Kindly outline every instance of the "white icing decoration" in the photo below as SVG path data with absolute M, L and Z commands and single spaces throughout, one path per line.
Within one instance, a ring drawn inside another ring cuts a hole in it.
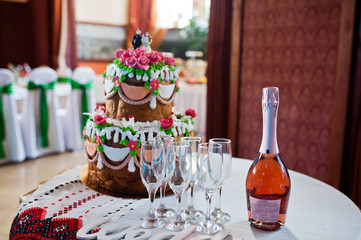
M 128 73 L 126 70 L 123 70 L 122 73 L 122 75 L 126 76 Z
M 161 71 L 157 69 L 155 73 L 155 78 L 157 79 L 159 76 L 161 72 L 159 72 Z
M 172 130 L 173 136 L 176 137 L 178 136 L 178 134 L 176 130 L 176 128 L 175 126 Z
M 115 74 L 115 70 L 116 72 L 117 66 L 115 64 L 111 64 L 107 66 L 106 77 L 111 76 L 112 78 Z
M 164 79 L 164 70 L 163 72 L 164 67 L 163 67 L 161 72 L 160 73 L 160 78 Z
M 131 157 L 131 158 L 128 164 L 128 171 L 130 172 L 134 172 L 135 171 L 134 158 L 135 157 Z
M 149 78 L 147 74 L 145 73 L 143 76 L 142 80 L 145 82 L 149 80 Z
M 150 102 L 150 107 L 151 109 L 155 109 L 156 107 L 156 96 L 154 95 Z
M 114 143 L 118 143 L 119 141 L 119 132 L 116 132 L 114 135 L 113 141 Z
M 146 134 L 142 133 L 140 135 L 140 139 L 143 143 L 145 140 L 145 135 Z
M 110 93 L 113 89 L 114 84 L 112 80 L 106 79 L 105 78 L 104 84 L 104 88 L 106 93 Z
M 142 78 L 142 75 L 136 75 L 136 79 L 139 80 L 143 79 Z
M 129 153 L 129 149 L 128 147 L 122 148 L 118 148 L 110 147 L 104 144 L 103 145 L 103 151 L 106 156 L 111 160 L 116 162 L 123 161 L 125 158 Z
M 134 72 L 132 72 L 128 74 L 129 79 L 130 78 L 133 78 L 134 76 Z
M 155 74 L 154 70 L 151 70 L 151 79 L 154 79 L 155 78 Z M 143 80 L 144 82 L 144 79 Z
M 98 152 L 98 158 L 97 165 L 98 169 L 102 169 L 103 167 L 103 162 L 102 153 L 100 152 Z
M 175 85 L 176 84 L 171 84 L 169 85 L 159 85 L 159 95 L 163 98 L 167 99 L 171 97 L 174 91 Z
M 152 141 L 153 139 L 153 131 L 149 131 L 148 134 L 148 141 Z

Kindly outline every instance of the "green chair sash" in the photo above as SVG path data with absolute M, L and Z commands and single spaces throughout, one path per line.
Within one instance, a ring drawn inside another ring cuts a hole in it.
M 70 81 L 72 89 L 81 89 L 82 91 L 81 103 L 82 119 L 82 127 L 81 131 L 83 131 L 84 128 L 89 117 L 88 115 L 84 115 L 83 113 L 85 113 L 89 112 L 88 105 L 88 101 L 86 92 L 88 88 L 89 89 L 93 88 L 93 81 L 90 82 L 85 84 L 81 84 L 73 80 Z
M 13 85 L 11 84 L 8 85 L 3 87 L 0 87 L 0 158 L 4 158 L 5 156 L 5 151 L 3 145 L 4 144 L 2 144 L 6 137 L 5 121 L 4 108 L 2 101 L 2 94 L 11 94 L 13 91 Z
M 48 112 L 46 96 L 46 90 L 54 89 L 55 83 L 56 82 L 54 82 L 47 84 L 38 85 L 34 83 L 29 81 L 28 86 L 28 90 L 33 90 L 40 89 L 40 117 L 40 126 L 41 142 L 41 146 L 43 147 L 47 147 L 49 146 L 48 133 L 48 127 L 49 129 L 48 122 L 49 122 L 48 117 Z

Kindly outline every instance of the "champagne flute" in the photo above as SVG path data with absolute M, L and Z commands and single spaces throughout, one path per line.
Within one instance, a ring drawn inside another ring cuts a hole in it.
M 153 205 L 154 205 L 154 201 L 156 192 L 162 181 L 165 175 L 165 168 L 164 147 L 163 143 L 154 141 L 146 141 L 142 142 L 140 154 L 140 173 L 141 179 L 144 185 L 147 189 L 149 195 L 150 205 L 148 213 L 146 217 L 142 219 L 141 227 L 145 228 L 154 228 L 159 225 L 158 220 L 156 217 Z
M 190 148 L 191 152 L 190 154 L 192 159 L 192 178 L 189 185 L 189 193 L 188 206 L 186 210 L 182 212 L 183 219 L 184 218 L 188 220 L 196 220 L 196 221 L 201 219 L 204 217 L 204 213 L 200 210 L 196 210 L 193 205 L 193 201 L 194 187 L 197 183 L 197 178 L 196 174 L 197 172 L 197 168 L 196 164 L 198 157 L 198 146 L 201 142 L 202 139 L 199 137 L 182 137 L 181 140 L 182 142 L 186 142 L 190 144 Z
M 214 139 L 210 139 L 210 143 L 217 143 L 222 145 L 223 164 L 222 165 L 222 175 L 221 184 L 218 190 L 218 192 L 216 206 L 213 212 L 212 211 L 212 216 L 222 223 L 227 222 L 230 220 L 230 214 L 226 213 L 221 210 L 221 200 L 222 188 L 228 178 L 229 178 L 231 170 L 232 156 L 231 140 L 223 138 L 212 138 Z
M 165 176 L 159 189 L 160 189 L 160 204 L 156 211 L 156 216 L 159 218 L 165 218 L 174 216 L 175 212 L 174 210 L 166 207 L 164 203 L 164 200 L 166 189 L 168 179 L 167 178 L 167 171 L 165 171 L 166 176 Z M 167 146 L 173 142 L 174 142 L 174 138 L 168 135 L 163 135 L 165 136 L 158 136 L 154 139 L 158 142 L 163 142 L 165 151 L 165 153 L 164 157 L 167 158 Z M 167 169 L 167 159 L 165 159 L 166 161 L 165 165 Z
M 221 183 L 222 177 L 222 145 L 215 143 L 200 143 L 199 146 L 199 156 L 197 164 L 197 176 L 200 188 L 202 189 L 205 194 L 207 202 L 207 211 L 205 219 L 197 225 L 197 231 L 207 234 L 211 234 L 219 232 L 222 228 L 222 225 L 217 221 L 212 219 L 210 211 L 212 197 L 219 187 Z
M 173 218 L 165 225 L 167 229 L 174 231 L 182 231 L 186 225 L 185 221 L 181 216 L 180 205 L 182 196 L 184 192 L 188 187 L 191 180 L 192 174 L 192 161 L 189 153 L 190 151 L 190 147 L 189 143 L 181 142 L 175 142 L 168 145 L 168 165 L 167 169 L 168 179 L 168 183 L 175 194 L 177 202 L 176 216 Z

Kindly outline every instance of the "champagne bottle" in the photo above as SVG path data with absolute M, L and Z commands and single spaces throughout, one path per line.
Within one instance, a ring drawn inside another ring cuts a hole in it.
M 287 169 L 280 157 L 277 141 L 276 131 L 277 127 L 277 116 L 279 101 L 279 91 L 277 87 L 263 88 L 262 102 L 263 120 L 263 136 L 258 156 L 249 169 L 246 181 L 246 190 L 248 214 L 248 218 L 252 226 L 264 230 L 269 231 L 278 230 L 283 226 L 285 222 L 291 186 L 290 179 Z

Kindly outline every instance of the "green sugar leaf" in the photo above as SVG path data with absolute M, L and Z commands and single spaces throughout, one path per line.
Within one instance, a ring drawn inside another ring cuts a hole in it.
M 151 89 L 149 81 L 147 81 L 146 83 L 145 81 L 144 87 L 148 89 Z
M 142 69 L 136 69 L 136 75 L 143 75 L 144 74 L 144 70 Z
M 130 151 L 129 154 L 132 156 L 136 156 L 137 152 L 137 150 L 132 150 L 134 151 Z
M 127 139 L 122 139 L 124 140 L 120 141 L 120 145 L 121 143 L 122 145 L 127 146 L 127 145 L 129 142 L 129 140 Z
M 98 150 L 99 152 L 103 152 L 103 146 L 102 145 L 98 145 Z
M 125 81 L 126 77 L 125 75 L 121 75 L 120 82 L 121 82 Z
M 130 68 L 130 66 L 127 70 L 128 73 L 130 73 L 134 72 L 135 69 L 134 68 Z
M 118 87 L 114 86 L 113 87 L 113 91 L 116 92 L 118 91 Z
M 153 93 L 156 97 L 159 93 L 159 89 L 155 89 L 154 91 L 153 89 Z

